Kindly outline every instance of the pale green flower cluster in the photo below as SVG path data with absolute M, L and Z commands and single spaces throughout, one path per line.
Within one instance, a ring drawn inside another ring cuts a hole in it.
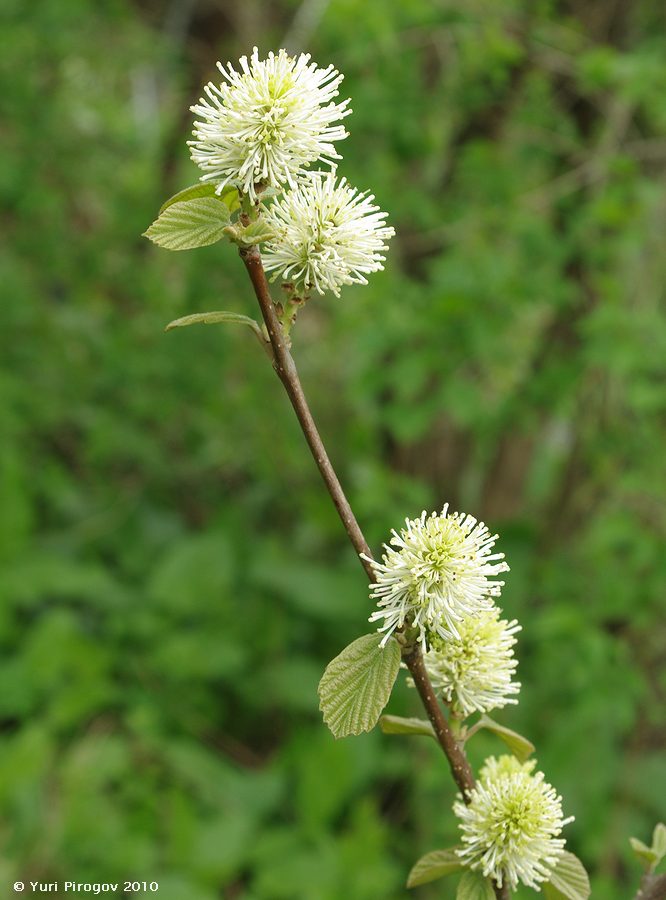
M 384 252 L 387 248 L 385 241 L 394 234 L 394 229 L 385 225 L 386 214 L 373 204 L 374 197 L 351 187 L 344 178 L 338 181 L 333 174 L 326 175 L 313 174 L 309 179 L 277 201 L 267 210 L 266 220 L 277 236 L 262 253 L 266 271 L 276 271 L 284 280 L 293 283 L 296 296 L 303 297 L 313 289 L 322 294 L 328 290 L 339 296 L 342 285 L 356 283 L 367 284 L 366 274 L 383 268 Z
M 513 680 L 517 666 L 514 650 L 519 623 L 501 618 L 501 609 L 494 604 L 504 585 L 496 577 L 509 569 L 502 554 L 493 551 L 497 536 L 490 533 L 486 525 L 465 514 L 450 513 L 446 505 L 441 512 L 406 521 L 400 532 L 393 531 L 380 562 L 372 562 L 377 577 L 369 591 L 378 604 L 369 621 L 381 622 L 382 646 L 399 629 L 420 642 L 428 675 L 435 691 L 441 695 L 457 720 L 515 703 L 521 685 Z M 540 883 L 549 880 L 566 843 L 559 835 L 568 820 L 562 817 L 561 799 L 540 773 L 533 773 L 536 762 L 521 763 L 511 755 L 488 759 L 473 790 L 455 803 L 454 810 L 460 821 L 463 847 L 457 853 L 465 866 L 493 879 L 498 886 L 523 884 L 538 890 Z
M 395 630 L 406 625 L 418 629 L 418 640 L 426 652 L 435 638 L 445 643 L 460 636 L 460 627 L 466 618 L 493 609 L 493 597 L 500 595 L 503 582 L 495 580 L 495 576 L 508 570 L 503 553 L 492 553 L 497 536 L 490 533 L 486 525 L 463 513 L 448 513 L 448 503 L 440 512 L 429 515 L 424 511 L 418 519 L 405 519 L 405 527 L 399 532 L 393 531 L 389 544 L 385 544 L 382 562 L 372 561 L 377 580 L 371 586 L 371 597 L 377 600 L 377 609 L 370 617 L 371 622 L 382 621 L 379 631 L 384 633 L 383 644 Z
M 457 626 L 457 636 L 444 640 L 438 636 L 431 638 L 431 649 L 425 656 L 425 665 L 435 690 L 441 693 L 456 713 L 467 716 L 477 711 L 484 712 L 518 702 L 514 696 L 520 692 L 520 683 L 511 681 L 518 664 L 512 651 L 516 641 L 514 636 L 522 627 L 514 620 L 510 622 L 500 618 L 501 611 L 497 606 L 464 618 Z
M 488 759 L 466 805 L 460 798 L 454 805 L 454 811 L 459 818 L 463 846 L 457 853 L 466 866 L 494 879 L 500 887 L 506 883 L 514 890 L 519 882 L 538 891 L 540 883 L 548 881 L 562 853 L 565 843 L 559 836 L 563 827 L 573 818 L 563 818 L 561 798 L 540 772 L 532 774 L 537 762 L 532 761 L 522 764 L 513 756 Z
M 331 66 L 321 69 L 305 54 L 292 58 L 284 49 L 261 60 L 255 47 L 250 58 L 241 57 L 239 70 L 217 63 L 225 80 L 219 86 L 211 82 L 204 88 L 205 96 L 190 109 L 198 116 L 190 145 L 191 157 L 204 172 L 201 180 L 214 183 L 219 191 L 231 184 L 254 202 L 270 193 L 288 192 L 262 211 L 274 235 L 263 253 L 265 268 L 288 285 L 292 296 L 304 300 L 313 292 L 332 291 L 337 297 L 343 285 L 367 282 L 366 275 L 382 269 L 387 240 L 395 234 L 371 194 L 360 192 L 335 176 L 336 161 L 341 158 L 334 144 L 349 136 L 339 121 L 351 113 L 347 101 L 335 102 L 343 76 Z M 314 162 L 323 162 L 333 170 L 330 174 L 307 170 Z
M 343 77 L 331 65 L 324 69 L 311 62 L 309 54 L 302 54 L 297 58 L 290 57 L 285 50 L 269 54 L 266 60 L 260 60 L 256 46 L 249 61 L 246 56 L 240 59 L 240 71 L 217 64 L 225 80 L 219 85 L 209 82 L 204 89 L 206 96 L 190 109 L 201 118 L 195 122 L 194 140 L 189 142 L 192 158 L 206 173 L 201 180 L 218 183 L 220 190 L 230 182 L 255 200 L 257 183 L 275 188 L 295 187 L 299 176 L 312 162 L 340 159 L 333 143 L 348 136 L 343 126 L 331 124 L 350 114 L 349 100 L 338 103 L 333 102 Z

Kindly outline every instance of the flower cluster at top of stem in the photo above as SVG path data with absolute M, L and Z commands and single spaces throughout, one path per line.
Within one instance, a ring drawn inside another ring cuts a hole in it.
M 545 782 L 543 772 L 532 773 L 537 762 L 532 761 L 522 764 L 513 756 L 503 756 L 498 759 L 492 757 L 487 760 L 466 805 L 460 797 L 454 804 L 454 811 L 459 819 L 463 847 L 455 852 L 468 867 L 496 880 L 499 886 L 507 884 L 514 890 L 519 882 L 538 891 L 541 882 L 548 881 L 563 851 L 565 840 L 559 837 L 562 828 L 574 818 L 563 818 L 561 800 L 552 786 Z
M 284 49 L 261 60 L 255 47 L 250 58 L 241 57 L 238 71 L 230 64 L 217 64 L 225 80 L 219 85 L 209 82 L 204 89 L 205 96 L 190 109 L 199 117 L 194 124 L 194 140 L 188 141 L 193 161 L 205 172 L 200 180 L 215 183 L 218 193 L 227 185 L 234 186 L 253 203 L 286 190 L 284 197 L 260 208 L 273 235 L 264 253 L 265 269 L 282 278 L 291 298 L 303 301 L 313 292 L 331 291 L 338 297 L 342 286 L 355 283 L 367 284 L 366 274 L 383 269 L 387 241 L 394 233 L 370 193 L 357 190 L 335 175 L 336 161 L 341 158 L 334 144 L 349 135 L 339 121 L 351 113 L 347 101 L 335 102 L 343 76 L 330 65 L 321 69 L 305 54 L 291 58 Z M 323 162 L 334 171 L 327 173 L 307 170 L 314 162 Z
M 405 519 L 406 526 L 399 533 L 394 530 L 380 562 L 370 560 L 376 572 L 376 581 L 371 586 L 371 597 L 377 600 L 377 610 L 370 616 L 370 621 L 382 621 L 379 631 L 384 633 L 383 645 L 395 630 L 407 626 L 418 629 L 418 639 L 425 653 L 431 646 L 434 637 L 444 641 L 461 636 L 459 626 L 467 617 L 493 608 L 493 597 L 500 595 L 503 582 L 494 580 L 496 575 L 509 570 L 503 554 L 491 552 L 498 536 L 490 533 L 486 525 L 469 515 L 448 512 L 448 503 L 440 513 L 422 514 L 418 519 Z
M 256 184 L 282 189 L 285 185 L 295 187 L 299 176 L 311 163 L 321 160 L 330 164 L 340 158 L 333 143 L 348 136 L 343 126 L 333 124 L 351 113 L 347 99 L 341 103 L 333 102 L 343 77 L 330 65 L 324 69 L 311 62 L 309 53 L 292 59 L 284 49 L 260 61 L 256 46 L 249 61 L 245 56 L 240 59 L 240 72 L 228 65 L 217 64 L 225 80 L 220 86 L 209 82 L 204 89 L 206 96 L 190 109 L 201 119 L 195 122 L 194 140 L 189 142 L 192 158 L 206 173 L 201 180 L 217 182 L 220 190 L 229 182 L 256 201 Z

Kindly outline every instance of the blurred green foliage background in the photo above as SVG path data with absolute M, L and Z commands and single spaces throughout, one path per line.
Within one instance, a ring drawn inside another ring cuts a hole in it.
M 631 897 L 640 873 L 627 848 L 629 834 L 646 840 L 666 810 L 664 626 L 666 270 L 666 16 L 659 0 L 507 0 L 303 0 L 96 0 L 3 0 L 0 39 L 3 235 L 0 250 L 2 371 L 0 375 L 0 879 L 4 897 L 13 879 L 159 880 L 159 900 L 327 900 L 405 898 L 404 877 L 417 855 L 455 841 L 452 781 L 431 742 L 375 735 L 335 743 L 320 721 L 315 686 L 327 661 L 369 625 L 366 583 L 310 459 L 281 387 L 249 334 L 201 327 L 164 335 L 169 319 L 213 307 L 255 314 L 252 292 L 232 248 L 220 245 L 180 255 L 158 250 L 140 237 L 164 198 L 198 179 L 185 147 L 194 103 L 218 60 L 286 45 L 342 70 L 353 108 L 341 171 L 355 184 L 372 189 L 398 231 L 386 269 L 366 287 L 312 302 L 297 322 L 295 352 L 315 414 L 362 525 L 375 548 L 404 517 L 451 502 L 497 528 L 511 566 L 502 606 L 524 624 L 519 646 L 522 705 L 497 717 L 536 741 L 540 766 L 565 797 L 569 842 L 593 874 L 593 898 Z M 390 704 L 394 714 L 419 714 L 416 698 L 402 683 Z M 440 882 L 415 893 L 422 898 L 451 897 L 454 883 Z M 503 747 L 480 735 L 471 748 L 475 761 Z

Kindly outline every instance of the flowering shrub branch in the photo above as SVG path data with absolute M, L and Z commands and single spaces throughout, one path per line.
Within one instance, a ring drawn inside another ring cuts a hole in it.
M 226 240 L 237 245 L 261 311 L 262 325 L 245 316 L 221 311 L 186 316 L 167 327 L 228 322 L 249 326 L 267 353 L 287 393 L 318 469 L 370 582 L 370 598 L 377 604 L 369 619 L 379 630 L 356 639 L 328 664 L 318 689 L 324 720 L 336 737 L 358 734 L 380 724 L 385 733 L 433 736 L 444 752 L 459 793 L 453 807 L 462 834 L 459 846 L 430 852 L 417 862 L 408 878 L 409 888 L 452 874 L 460 875 L 457 898 L 508 898 L 520 883 L 553 899 L 586 900 L 591 889 L 581 861 L 566 851 L 562 829 L 573 817 L 564 817 L 561 798 L 529 758 L 535 749 L 527 739 L 489 718 L 488 711 L 516 703 L 521 684 L 514 680 L 517 621 L 505 619 L 496 603 L 505 584 L 496 577 L 509 570 L 502 552 L 495 552 L 496 535 L 472 516 L 443 510 L 406 520 L 404 529 L 392 532 L 381 561 L 375 560 L 334 470 L 309 408 L 290 349 L 290 333 L 298 314 L 313 294 L 339 293 L 343 285 L 367 282 L 366 275 L 381 269 L 393 230 L 370 194 L 358 191 L 337 175 L 334 161 L 340 159 L 334 143 L 348 136 L 339 121 L 350 114 L 349 101 L 336 102 L 342 77 L 331 65 L 322 70 L 304 54 L 292 59 L 283 49 L 261 61 L 255 48 L 250 58 L 240 59 L 240 71 L 218 64 L 225 82 L 205 86 L 206 97 L 191 109 L 198 117 L 190 146 L 192 158 L 203 171 L 202 181 L 167 201 L 145 235 L 157 244 L 175 251 Z M 402 663 L 425 708 L 427 720 L 382 716 Z M 489 730 L 505 743 L 511 754 L 487 759 L 476 780 L 464 746 L 481 729 Z M 654 867 L 666 853 L 641 845 L 640 853 L 651 861 L 643 889 L 652 888 Z M 282 298 L 274 301 L 265 273 L 281 280 Z M 332 172 L 309 171 L 311 164 L 324 161 Z M 482 716 L 470 726 L 468 719 L 479 712 Z

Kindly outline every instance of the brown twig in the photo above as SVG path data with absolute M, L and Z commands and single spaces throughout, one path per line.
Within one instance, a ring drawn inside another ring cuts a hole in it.
M 284 339 L 282 331 L 270 293 L 258 248 L 254 246 L 247 249 L 241 249 L 240 254 L 250 277 L 264 320 L 274 355 L 273 366 L 289 397 L 309 447 L 349 537 L 369 578 L 374 581 L 374 571 L 370 562 L 362 558 L 361 554 L 371 557 L 371 552 L 335 472 L 322 441 L 306 400 L 294 361 Z
M 437 700 L 431 683 L 427 673 L 420 648 L 416 645 L 414 649 L 403 654 L 403 659 L 410 672 L 434 730 L 438 741 L 447 756 L 452 775 L 462 795 L 466 798 L 475 785 L 475 781 L 470 765 L 462 748 L 457 741 L 448 724 Z
M 261 310 L 273 353 L 273 366 L 288 395 L 312 454 L 349 537 L 370 580 L 375 582 L 375 573 L 371 562 L 372 554 L 331 463 L 309 408 L 294 361 L 284 336 L 270 292 L 258 247 L 253 246 L 239 251 L 249 275 Z M 408 667 L 435 733 L 438 742 L 446 756 L 455 782 L 466 802 L 475 783 L 473 773 L 462 746 L 456 739 L 437 700 L 425 667 L 419 646 L 410 646 L 403 651 L 403 659 Z M 497 900 L 509 900 L 510 894 L 506 885 L 501 888 L 494 884 Z
M 505 881 L 501 887 L 493 880 L 493 887 L 497 900 L 511 900 L 511 893 L 508 886 Z
M 657 875 L 651 874 L 645 874 L 641 880 L 640 889 L 633 900 L 664 900 L 666 897 L 666 874 Z

